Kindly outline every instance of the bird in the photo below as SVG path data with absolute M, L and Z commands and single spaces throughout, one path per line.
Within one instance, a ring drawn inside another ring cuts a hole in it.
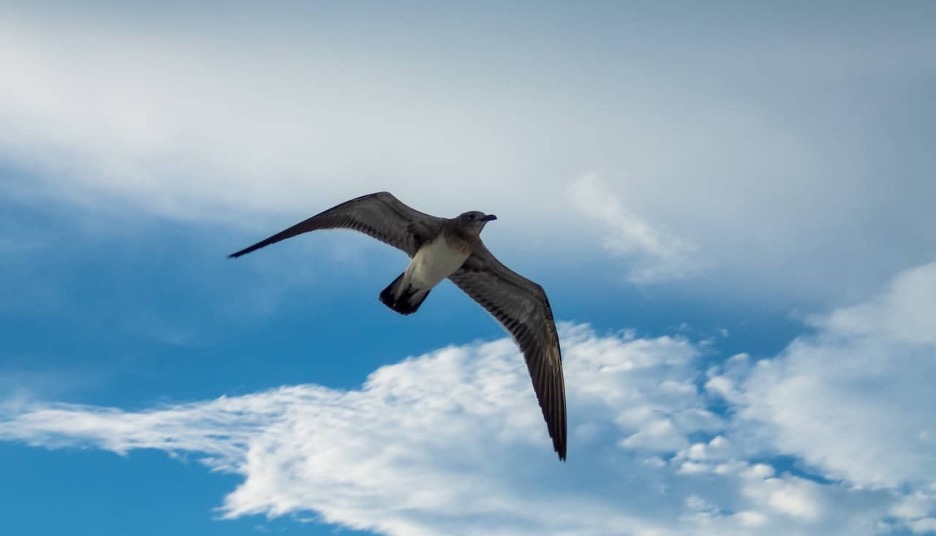
M 414 314 L 436 285 L 447 278 L 490 313 L 511 335 L 523 354 L 554 449 L 561 461 L 566 460 L 567 440 L 566 400 L 560 343 L 550 303 L 542 286 L 512 271 L 497 259 L 482 242 L 480 235 L 486 224 L 497 219 L 496 215 L 475 211 L 465 212 L 454 218 L 437 217 L 413 209 L 388 192 L 379 192 L 358 197 L 337 205 L 239 251 L 230 254 L 228 258 L 237 258 L 280 241 L 311 231 L 329 229 L 347 229 L 361 232 L 405 252 L 412 259 L 404 271 L 379 294 L 380 301 L 392 310 L 403 315 Z

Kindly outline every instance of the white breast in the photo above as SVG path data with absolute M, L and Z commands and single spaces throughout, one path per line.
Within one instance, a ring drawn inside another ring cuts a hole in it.
M 470 254 L 453 248 L 446 242 L 445 237 L 441 235 L 437 238 L 419 249 L 406 270 L 406 274 L 409 278 L 411 284 L 416 287 L 426 289 L 433 287 L 443 279 L 449 276 L 463 264 Z

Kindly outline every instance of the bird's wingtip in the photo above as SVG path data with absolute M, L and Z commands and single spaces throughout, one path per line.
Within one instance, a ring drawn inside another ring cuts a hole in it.
M 252 252 L 267 244 L 265 244 L 261 243 L 255 244 L 251 246 L 227 255 L 227 258 L 231 259 L 238 258 L 244 255 Z

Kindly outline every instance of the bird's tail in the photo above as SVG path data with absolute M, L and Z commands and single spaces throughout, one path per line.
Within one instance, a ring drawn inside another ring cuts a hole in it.
M 423 290 L 414 288 L 411 284 L 404 284 L 404 272 L 379 294 L 380 301 L 393 310 L 404 315 L 408 315 L 416 312 L 431 290 Z

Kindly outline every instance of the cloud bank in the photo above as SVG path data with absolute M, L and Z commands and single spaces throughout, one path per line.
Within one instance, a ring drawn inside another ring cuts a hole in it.
M 715 366 L 705 365 L 710 343 L 669 337 L 639 338 L 630 333 L 600 334 L 583 324 L 562 326 L 571 424 L 569 462 L 555 461 L 521 360 L 509 339 L 445 348 L 376 370 L 359 390 L 343 391 L 312 385 L 285 387 L 248 395 L 136 411 L 60 404 L 7 405 L 0 426 L 0 438 L 48 448 L 98 448 L 129 455 L 141 447 L 194 457 L 214 470 L 242 475 L 244 480 L 219 506 L 224 517 L 316 513 L 322 521 L 385 534 L 750 534 L 881 534 L 895 531 L 930 532 L 936 523 L 936 461 L 934 443 L 936 396 L 929 382 L 935 371 L 936 263 L 903 272 L 874 299 L 812 319 L 815 332 L 794 341 L 778 356 L 755 363 L 743 353 Z

